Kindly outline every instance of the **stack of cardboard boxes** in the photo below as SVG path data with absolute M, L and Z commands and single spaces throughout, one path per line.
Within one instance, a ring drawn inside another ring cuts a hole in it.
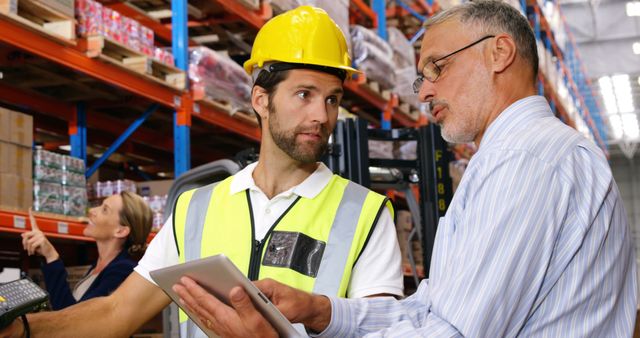
M 11 209 L 18 209 L 27 210 L 32 204 L 32 153 L 33 131 L 33 120 L 31 116 L 6 109 L 0 107 L 0 208 Z

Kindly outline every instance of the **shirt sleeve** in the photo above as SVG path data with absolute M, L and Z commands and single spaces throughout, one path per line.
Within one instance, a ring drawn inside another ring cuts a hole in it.
M 59 310 L 74 304 L 77 302 L 73 295 L 67 280 L 67 273 L 63 261 L 59 259 L 43 265 L 42 268 L 43 276 L 45 281 L 45 285 L 50 296 L 50 300 L 53 310 Z
M 153 239 L 146 250 L 144 255 L 140 260 L 134 270 L 147 280 L 154 284 L 156 284 L 150 276 L 150 272 L 158 269 L 177 264 L 179 263 L 179 259 L 173 231 L 173 216 L 170 215 L 161 229 Z
M 84 301 L 96 297 L 106 296 L 110 294 L 119 287 L 119 286 L 132 272 L 135 265 L 135 261 L 129 258 L 116 258 L 114 261 L 110 262 L 104 270 L 99 273 L 97 277 L 86 292 L 81 297 L 80 301 Z
M 420 285 L 416 293 L 406 299 L 399 301 L 391 297 L 360 299 L 343 299 L 329 296 L 332 308 L 331 322 L 328 328 L 316 337 L 415 337 L 419 336 L 448 337 L 462 337 L 460 333 L 447 322 L 430 311 L 429 288 L 428 280 L 424 280 Z
M 358 261 L 354 266 L 349 286 L 347 292 L 348 298 L 359 298 L 377 294 L 390 294 L 398 296 L 403 296 L 403 278 L 399 245 L 397 239 L 396 229 L 390 212 L 388 208 L 384 207 L 371 236 Z
M 332 300 L 332 321 L 322 336 L 359 337 L 367 334 L 371 337 L 402 337 L 415 336 L 438 337 L 512 337 L 518 335 L 535 304 L 556 244 L 556 239 L 567 213 L 570 190 L 552 167 L 524 152 L 501 151 L 484 157 L 483 163 L 476 163 L 476 170 L 467 177 L 470 188 L 455 200 L 438 226 L 433 252 L 429 283 L 423 282 L 417 293 L 403 301 L 388 299 Z

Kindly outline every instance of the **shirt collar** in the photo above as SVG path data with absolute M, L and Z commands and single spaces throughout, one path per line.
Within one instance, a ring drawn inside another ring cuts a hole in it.
M 323 163 L 319 162 L 316 170 L 302 182 L 286 191 L 279 194 L 280 195 L 287 195 L 294 194 L 306 198 L 311 199 L 317 196 L 325 187 L 331 179 L 333 174 L 329 168 Z M 260 187 L 257 187 L 253 178 L 252 174 L 258 163 L 258 161 L 247 166 L 234 175 L 233 180 L 230 186 L 230 194 L 234 194 L 248 189 L 261 191 Z
M 536 95 L 521 99 L 515 102 L 508 107 L 501 113 L 497 117 L 488 127 L 480 143 L 479 150 L 482 150 L 485 145 L 496 143 L 503 135 L 507 135 L 511 132 L 520 127 L 526 122 L 532 119 L 547 117 L 552 117 L 553 113 L 546 99 L 541 96 Z

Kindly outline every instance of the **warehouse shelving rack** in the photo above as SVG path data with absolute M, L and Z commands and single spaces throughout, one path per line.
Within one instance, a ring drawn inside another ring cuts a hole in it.
M 119 147 L 129 153 L 161 160 L 171 153 L 175 154 L 173 166 L 176 177 L 190 168 L 192 151 L 195 162 L 203 163 L 231 155 L 213 147 L 192 142 L 196 129 L 201 133 L 221 133 L 238 149 L 257 144 L 261 133 L 255 125 L 234 117 L 219 107 L 195 101 L 189 90 L 180 90 L 122 68 L 87 56 L 80 43 L 53 37 L 39 30 L 22 25 L 0 14 L 0 67 L 16 65 L 33 56 L 46 64 L 65 69 L 80 83 L 88 83 L 100 91 L 112 90 L 125 99 L 118 103 L 136 107 L 138 126 L 134 127 L 120 117 L 101 112 L 104 107 L 109 111 L 114 103 L 104 98 L 68 100 L 49 96 L 10 84 L 0 78 L 0 101 L 12 107 L 37 113 L 35 129 L 69 135 L 73 155 L 87 160 L 87 147 L 93 144 L 107 148 L 104 154 L 116 151 Z M 536 2 L 532 0 L 522 0 L 522 5 L 526 7 L 539 39 L 545 34 L 548 48 L 553 50 L 561 61 L 560 66 L 567 75 L 573 97 L 585 108 L 583 116 L 600 146 L 606 148 L 602 141 L 605 134 L 593 94 L 587 91 L 590 87 L 574 45 L 573 49 L 559 48 L 555 42 L 553 35 Z M 386 130 L 396 127 L 423 127 L 428 124 L 424 117 L 414 120 L 399 111 L 398 97 L 373 90 L 367 85 L 366 77 L 359 77 L 345 82 L 348 100 L 359 116 L 373 125 Z M 186 72 L 188 47 L 197 44 L 187 33 L 193 22 L 188 19 L 187 0 L 166 1 L 172 8 L 173 22 L 169 25 L 151 19 L 142 12 L 123 1 L 102 1 L 107 5 L 153 29 L 159 42 L 172 47 L 178 67 Z M 439 9 L 438 4 L 432 1 L 416 0 L 396 0 L 392 1 L 370 0 L 371 7 L 362 0 L 351 0 L 351 8 L 360 19 L 367 21 L 385 38 L 388 19 L 409 16 L 421 21 Z M 264 24 L 271 11 L 268 4 L 262 3 L 258 11 L 249 10 L 234 0 L 204 0 L 216 5 L 225 13 L 224 20 L 236 22 L 254 33 Z M 47 215 L 38 215 L 37 219 L 47 233 L 55 237 L 86 241 L 82 235 L 83 219 L 57 220 Z M 0 212 L 0 232 L 13 233 L 25 231 L 30 223 L 20 223 L 25 212 L 6 210 Z M 552 102 L 561 102 L 543 77 L 542 88 Z M 569 125 L 575 126 L 563 107 L 556 105 L 559 115 Z M 418 25 L 413 28 L 411 41 L 415 43 L 424 31 Z M 400 197 L 404 193 L 391 192 Z M 15 50 L 22 51 L 13 56 Z
M 47 67 L 67 71 L 60 76 L 70 75 L 69 81 L 84 83 L 98 91 L 113 91 L 115 96 L 124 98 L 120 104 L 136 107 L 137 118 L 130 123 L 125 119 L 102 112 L 103 107 L 113 110 L 118 105 L 104 98 L 70 99 L 37 91 L 10 83 L 7 77 L 0 81 L 0 102 L 18 110 L 29 111 L 35 115 L 34 124 L 36 130 L 61 135 L 68 134 L 72 155 L 87 160 L 87 148 L 96 145 L 104 149 L 103 155 L 87 168 L 89 175 L 113 153 L 120 149 L 134 155 L 159 159 L 166 158 L 169 153 L 176 154 L 173 165 L 176 176 L 190 168 L 191 149 L 197 161 L 202 163 L 231 155 L 205 146 L 191 144 L 193 119 L 198 120 L 199 127 L 210 132 L 212 125 L 250 142 L 239 145 L 256 145 L 261 133 L 255 125 L 233 117 L 216 106 L 195 101 L 188 90 L 180 90 L 116 65 L 104 62 L 87 56 L 82 41 L 68 40 L 53 36 L 42 30 L 21 24 L 0 13 L 0 58 L 0 71 L 34 61 Z M 146 14 L 128 3 L 120 1 L 101 1 L 107 6 L 153 29 L 159 44 L 172 45 L 178 68 L 186 71 L 188 46 L 197 44 L 188 36 L 187 0 L 170 1 L 172 8 L 172 23 L 168 25 L 149 18 Z M 415 127 L 426 124 L 426 120 L 413 120 L 398 111 L 398 98 L 371 90 L 363 76 L 346 82 L 347 95 L 362 109 L 362 114 L 374 125 Z M 262 4 L 259 11 L 249 10 L 234 0 L 205 0 L 219 6 L 229 21 L 236 21 L 246 29 L 257 31 L 272 13 L 268 4 Z M 89 240 L 81 235 L 85 220 L 51 215 L 36 215 L 41 228 L 50 236 L 55 238 Z M 0 232 L 12 233 L 30 230 L 29 221 L 21 222 L 25 212 L 3 209 L 0 213 Z M 376 27 L 383 28 L 385 15 L 380 6 L 381 1 L 376 1 L 379 14 L 359 0 L 352 0 L 352 4 L 359 7 L 371 17 Z M 424 1 L 420 0 L 411 5 L 429 9 Z M 155 128 L 160 124 L 173 124 L 172 128 Z M 382 25 L 378 24 L 377 14 L 382 16 Z M 166 137 L 171 132 L 173 137 Z
M 532 24 L 537 40 L 542 43 L 545 49 L 551 51 L 553 56 L 557 59 L 556 68 L 563 77 L 563 81 L 576 108 L 580 118 L 585 122 L 595 142 L 604 152 L 608 155 L 607 134 L 600 108 L 591 89 L 590 80 L 586 77 L 586 73 L 570 31 L 566 28 L 566 23 L 561 14 L 562 27 L 567 33 L 569 40 L 563 47 L 557 42 L 553 31 L 547 19 L 542 12 L 540 5 L 536 0 L 527 0 L 527 13 Z M 560 118 L 569 125 L 575 128 L 576 124 L 573 118 L 569 116 L 565 107 L 561 104 L 557 94 L 551 87 L 550 83 L 553 79 L 548 78 L 549 74 L 540 73 L 539 94 L 547 96 L 551 103 L 552 108 L 556 110 Z M 560 11 L 559 6 L 552 1 L 553 9 Z

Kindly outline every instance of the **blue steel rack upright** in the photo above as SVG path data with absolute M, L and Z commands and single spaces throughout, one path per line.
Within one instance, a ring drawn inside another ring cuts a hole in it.
M 190 102 L 183 102 L 187 98 L 183 97 L 174 116 L 174 177 L 177 178 L 183 173 L 190 169 L 190 120 L 191 109 L 189 108 Z M 188 72 L 189 60 L 189 54 L 188 47 L 189 41 L 187 23 L 188 19 L 187 8 L 187 0 L 171 0 L 172 12 L 172 47 L 177 67 L 183 71 Z

